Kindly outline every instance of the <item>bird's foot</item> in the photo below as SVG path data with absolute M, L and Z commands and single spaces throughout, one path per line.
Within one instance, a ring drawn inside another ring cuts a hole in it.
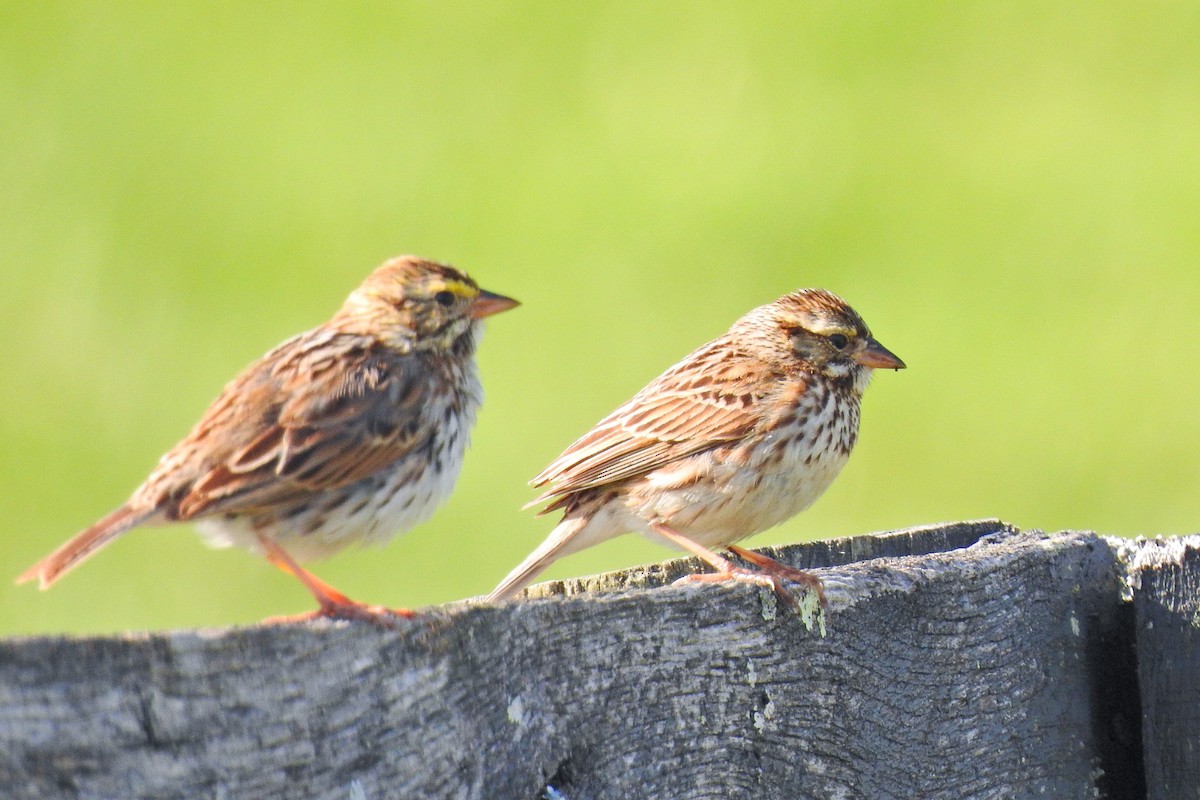
M 782 563 L 763 554 L 734 545 L 730 545 L 727 549 L 732 553 L 755 566 L 763 573 L 784 580 L 798 584 L 815 593 L 822 609 L 828 609 L 828 604 L 825 596 L 822 580 L 817 576 L 811 573 Z
M 796 597 L 784 584 L 781 578 L 771 574 L 741 567 L 732 566 L 729 570 L 707 573 L 696 573 L 682 577 L 674 582 L 675 585 L 690 583 L 735 582 L 746 583 L 771 590 L 781 603 L 793 610 L 799 611 L 799 603 Z
M 305 623 L 321 619 L 327 619 L 369 623 L 390 630 L 400 630 L 402 620 L 411 619 L 415 613 L 408 609 L 366 605 L 343 597 L 336 601 L 332 600 L 322 603 L 318 609 L 298 615 L 276 616 L 263 620 L 264 625 Z

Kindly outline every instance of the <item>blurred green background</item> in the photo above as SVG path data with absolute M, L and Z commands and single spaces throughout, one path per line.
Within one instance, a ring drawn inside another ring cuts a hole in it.
M 358 600 L 415 607 L 486 592 L 552 528 L 553 520 L 518 510 L 533 495 L 524 482 L 603 414 L 748 309 L 800 286 L 824 286 L 845 296 L 911 369 L 878 375 L 866 398 L 861 443 L 840 480 L 812 510 L 751 542 L 780 543 L 987 515 L 1046 530 L 1073 527 L 1124 535 L 1196 531 L 1200 417 L 1196 412 L 1200 238 L 1200 12 L 1196 3 L 906 3 L 294 3 L 290 4 L 16 3 L 0 8 L 0 336 L 4 340 L 0 467 L 4 514 L 0 572 L 0 633 L 94 632 L 243 623 L 311 607 L 299 583 L 239 551 L 210 551 L 185 527 L 136 530 L 44 594 L 8 579 L 123 500 L 238 370 L 284 338 L 323 321 L 367 272 L 388 256 L 406 251 L 452 262 L 525 305 L 492 321 L 480 355 L 488 396 L 456 495 L 434 520 L 380 551 L 348 550 L 315 571 Z M 585 574 L 673 555 L 632 535 L 559 563 L 546 577 Z

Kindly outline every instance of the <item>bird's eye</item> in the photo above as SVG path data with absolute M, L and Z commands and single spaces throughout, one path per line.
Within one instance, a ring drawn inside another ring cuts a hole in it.
M 451 306 L 456 301 L 456 295 L 452 292 L 448 290 L 443 290 L 436 293 L 434 296 L 436 302 L 445 307 Z
M 837 350 L 841 351 L 848 345 L 849 341 L 846 335 L 836 333 L 829 336 L 828 339 L 829 343 Z

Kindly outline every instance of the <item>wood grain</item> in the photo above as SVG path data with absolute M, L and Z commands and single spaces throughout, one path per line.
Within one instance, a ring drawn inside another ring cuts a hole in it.
M 1116 542 L 1086 532 L 1022 533 L 993 519 L 767 550 L 777 559 L 821 572 L 831 590 L 825 637 L 754 586 L 662 585 L 700 566 L 691 559 L 535 588 L 518 600 L 494 606 L 464 603 L 429 609 L 398 633 L 353 624 L 315 624 L 89 639 L 35 638 L 0 642 L 0 797 L 37 798 L 538 798 L 1075 798 L 1144 796 L 1137 675 L 1134 653 L 1132 608 L 1122 597 L 1125 564 Z

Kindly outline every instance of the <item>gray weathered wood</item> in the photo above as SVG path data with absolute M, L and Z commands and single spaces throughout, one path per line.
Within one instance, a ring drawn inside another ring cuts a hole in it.
M 1142 541 L 1128 548 L 1136 621 L 1136 631 L 1148 797 L 1152 800 L 1175 800 L 1200 797 L 1200 537 L 1195 536 L 1168 540 Z
M 1144 791 L 1137 739 L 1137 675 L 1112 654 L 1132 651 L 1132 618 L 1121 598 L 1123 569 L 1115 543 L 1090 533 L 1024 534 L 994 520 L 780 548 L 773 554 L 799 566 L 839 565 L 822 571 L 833 600 L 824 638 L 755 587 L 694 584 L 655 588 L 699 566 L 688 560 L 536 588 L 531 596 L 498 606 L 462 604 L 430 609 L 395 633 L 364 625 L 324 624 L 90 639 L 38 638 L 0 642 L 0 796 L 20 798 L 395 798 L 858 798 L 1137 797 Z

